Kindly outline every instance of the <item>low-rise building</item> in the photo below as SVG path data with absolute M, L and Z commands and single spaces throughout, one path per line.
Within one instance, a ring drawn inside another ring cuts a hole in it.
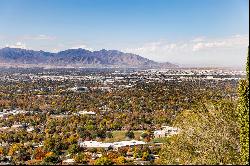
M 11 128 L 17 129 L 25 127 L 23 125 L 19 124 L 14 124 L 16 125 L 12 125 Z
M 62 165 L 71 165 L 75 164 L 75 160 L 73 159 L 67 159 L 62 161 Z
M 130 147 L 138 145 L 142 145 L 146 144 L 146 143 L 142 141 L 132 140 L 130 141 L 124 141 L 109 143 L 104 143 L 96 141 L 82 141 L 84 142 L 79 141 L 78 144 L 80 147 L 91 148 L 103 148 L 107 150 L 110 148 L 116 149 L 117 151 L 120 147 L 124 147 L 128 146 Z
M 162 126 L 162 130 L 158 130 L 154 131 L 154 137 L 157 138 L 165 137 L 171 135 L 180 133 L 178 132 L 181 130 L 175 127 L 167 126 Z
M 76 115 L 96 115 L 96 113 L 92 111 L 80 111 L 77 113 L 73 113 Z
M 82 141 L 84 142 L 79 142 L 79 146 L 81 147 L 90 148 L 102 148 L 107 149 L 111 147 L 112 147 L 112 143 L 104 143 L 96 141 Z
M 32 126 L 26 129 L 28 133 L 29 132 L 32 132 L 34 129 L 34 127 Z
M 72 87 L 74 88 L 69 88 L 68 90 L 76 92 L 89 92 L 89 91 L 88 87 Z

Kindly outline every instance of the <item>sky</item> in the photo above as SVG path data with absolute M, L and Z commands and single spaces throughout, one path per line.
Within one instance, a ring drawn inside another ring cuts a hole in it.
M 249 0 L 0 0 L 0 48 L 7 47 L 12 47 L 55 52 L 72 48 L 82 48 L 90 50 L 99 50 L 103 49 L 112 50 L 118 50 L 131 53 L 134 53 L 158 62 L 170 62 L 186 66 L 220 66 L 237 67 L 244 66 L 246 59 L 247 51 L 249 43 Z

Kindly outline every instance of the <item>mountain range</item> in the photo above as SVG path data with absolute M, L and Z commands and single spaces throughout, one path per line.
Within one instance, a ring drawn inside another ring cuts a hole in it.
M 34 66 L 44 66 L 69 67 L 124 67 L 147 68 L 175 68 L 179 66 L 168 62 L 164 63 L 159 63 L 140 56 L 135 54 L 129 53 L 125 53 L 120 51 L 114 50 L 107 50 L 103 49 L 99 51 L 91 51 L 79 48 L 80 49 L 70 49 L 56 53 L 52 53 L 43 51 L 38 51 L 16 48 L 12 48 L 7 47 L 0 49 L 0 65 L 6 64 L 13 65 Z

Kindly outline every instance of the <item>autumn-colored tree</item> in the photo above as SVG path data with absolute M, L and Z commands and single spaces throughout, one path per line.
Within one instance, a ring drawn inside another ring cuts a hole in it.
M 86 164 L 87 163 L 86 156 L 85 157 L 84 153 L 81 152 L 77 154 L 74 158 L 77 163 L 82 164 Z
M 46 155 L 46 156 L 43 161 L 44 162 L 49 164 L 53 163 L 51 164 L 55 164 L 61 161 L 58 155 L 57 155 L 53 153 L 52 155 Z
M 180 133 L 167 138 L 165 145 L 161 151 L 160 156 L 162 163 L 167 165 L 172 164 L 182 164 L 186 165 L 207 164 L 211 165 L 218 164 L 239 164 L 239 127 L 237 121 L 236 105 L 232 102 L 226 100 L 222 100 L 215 103 L 207 103 L 197 107 L 197 110 L 187 110 L 182 112 L 176 119 L 173 125 L 181 129 Z
M 19 143 L 16 143 L 12 145 L 11 146 L 9 149 L 8 155 L 11 156 L 12 156 L 19 152 L 20 149 L 22 149 L 23 145 Z
M 238 104 L 239 123 L 240 125 L 240 136 L 241 154 L 241 158 L 242 164 L 249 164 L 249 48 L 248 51 L 247 62 L 246 67 L 247 79 L 241 80 L 240 79 L 238 90 L 239 97 Z
M 142 159 L 144 161 L 145 161 L 149 160 L 150 156 L 149 158 L 149 152 L 145 151 L 147 152 L 143 152 Z
M 46 152 L 40 147 L 39 147 L 35 149 L 33 154 L 33 158 L 37 160 L 43 160 L 44 156 L 45 158 Z
M 9 150 L 8 155 L 12 157 L 12 161 L 16 164 L 22 164 L 26 161 L 30 159 L 30 155 L 27 149 L 23 144 L 19 143 L 16 143 L 12 145 Z
M 4 155 L 4 148 L 2 147 L 0 147 L 0 156 Z
M 95 165 L 113 165 L 113 164 L 112 160 L 107 157 L 103 156 L 99 158 L 95 161 Z
M 69 146 L 68 151 L 69 154 L 75 154 L 79 152 L 79 148 L 77 144 L 73 144 Z
M 117 152 L 113 151 L 109 151 L 107 154 L 107 157 L 111 159 L 113 163 L 114 161 L 115 163 L 115 161 L 119 156 Z
M 115 159 L 115 163 L 118 165 L 124 165 L 126 162 L 126 158 L 123 156 L 119 156 L 119 157 Z

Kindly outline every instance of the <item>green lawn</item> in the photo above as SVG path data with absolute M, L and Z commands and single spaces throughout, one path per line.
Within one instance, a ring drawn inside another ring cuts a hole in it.
M 163 137 L 161 138 L 155 138 L 150 141 L 152 143 L 165 143 L 167 138 L 168 137 Z
M 113 138 L 107 138 L 103 141 L 106 142 L 111 142 L 122 141 L 126 140 L 125 133 L 128 131 L 114 131 L 112 132 Z M 138 131 L 133 131 L 135 136 L 134 140 L 135 139 L 136 140 L 140 140 L 140 135 L 145 131 L 141 130 L 136 130 Z

